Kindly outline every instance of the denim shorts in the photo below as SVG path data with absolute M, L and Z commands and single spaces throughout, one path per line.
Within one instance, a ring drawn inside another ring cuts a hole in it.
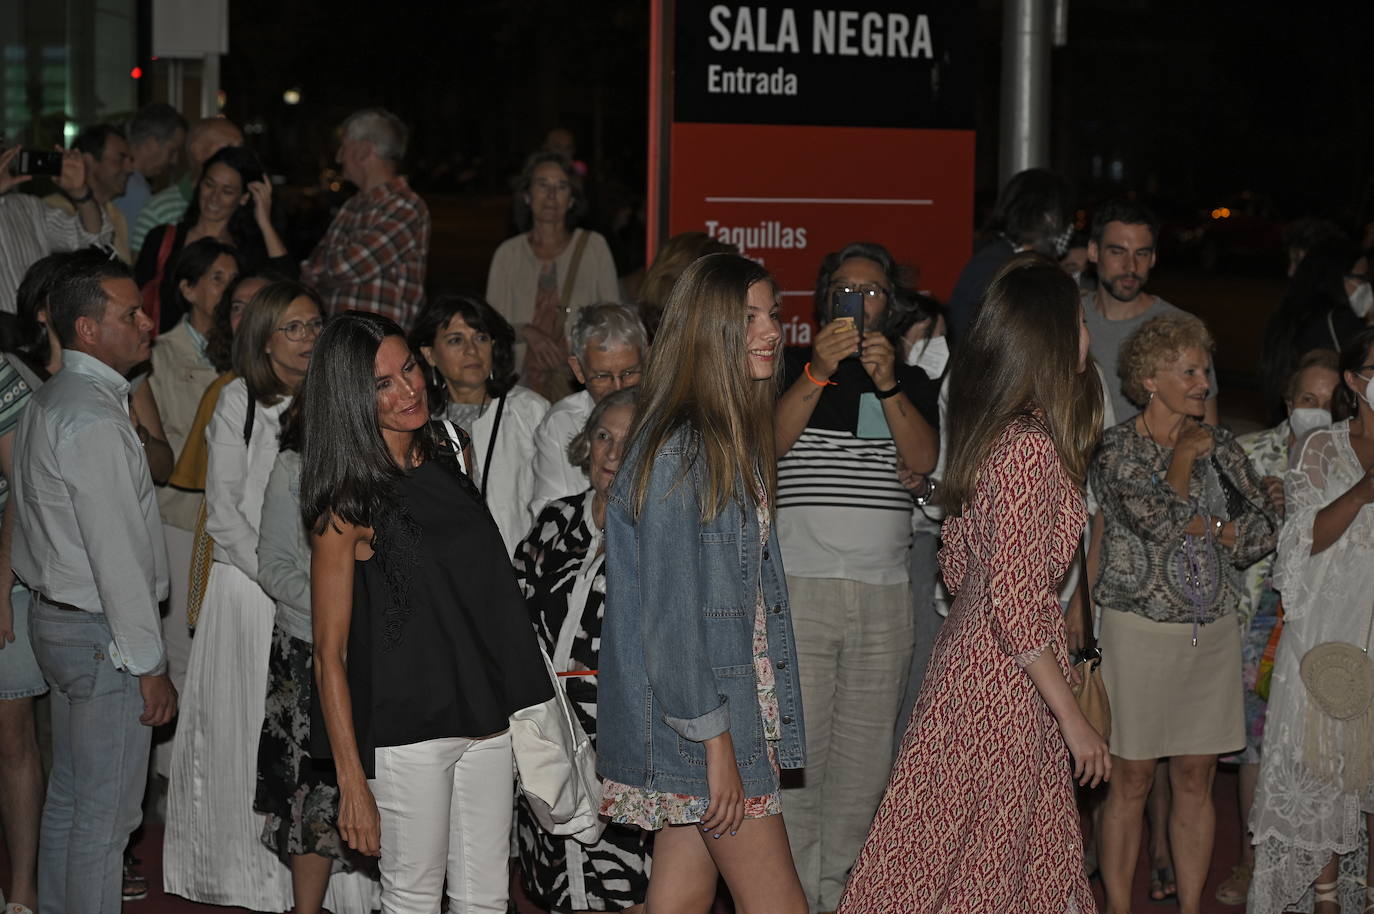
M 22 586 L 15 586 L 11 593 L 13 612 L 14 641 L 4 644 L 0 651 L 0 700 L 9 700 L 36 696 L 48 692 L 48 686 L 38 665 L 32 648 L 29 623 L 29 611 L 32 599 L 30 591 Z

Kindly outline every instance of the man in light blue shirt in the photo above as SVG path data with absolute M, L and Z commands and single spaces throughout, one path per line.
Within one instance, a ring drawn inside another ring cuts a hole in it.
M 167 562 L 159 512 L 143 444 L 129 416 L 127 372 L 148 358 L 151 324 L 126 264 L 97 252 L 75 253 L 49 295 L 48 320 L 63 345 L 63 369 L 34 394 L 15 434 L 12 503 L 17 515 L 12 568 L 35 595 L 30 620 L 34 651 L 52 694 L 53 764 L 42 820 L 38 868 L 39 896 L 44 914 L 117 914 L 121 907 L 122 854 L 128 837 L 139 823 L 153 727 L 169 722 L 176 714 L 177 694 L 167 675 L 158 604 L 168 593 Z

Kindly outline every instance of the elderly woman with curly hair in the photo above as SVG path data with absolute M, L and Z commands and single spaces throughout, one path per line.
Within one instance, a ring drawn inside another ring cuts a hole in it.
M 1158 759 L 1168 758 L 1172 798 L 1169 831 L 1177 873 L 1179 905 L 1184 914 L 1197 914 L 1212 855 L 1215 826 L 1211 787 L 1218 756 L 1245 746 L 1238 611 L 1243 595 L 1240 571 L 1274 549 L 1280 510 L 1231 433 L 1203 423 L 1213 340 L 1203 322 L 1181 312 L 1151 319 L 1125 341 L 1118 364 L 1124 392 L 1143 412 L 1106 432 L 1089 475 L 1105 519 L 1101 572 L 1095 596 L 1103 609 L 1100 640 L 1106 660 L 1102 666 L 1113 713 L 1111 741 L 1113 775 L 1104 808 L 1100 853 L 1109 914 L 1128 913 L 1141 833 L 1141 817 Z
M 592 230 L 576 227 L 587 209 L 581 178 L 564 155 L 543 150 L 528 158 L 515 192 L 516 216 L 521 233 L 499 245 L 490 264 L 485 298 L 515 328 L 519 342 L 515 355 L 523 384 L 553 402 L 571 392 L 568 343 L 564 327 L 566 316 L 585 304 L 621 300 L 616 270 L 606 239 Z

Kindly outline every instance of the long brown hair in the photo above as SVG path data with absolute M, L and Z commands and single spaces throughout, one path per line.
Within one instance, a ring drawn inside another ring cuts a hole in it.
M 957 351 L 951 370 L 948 413 L 950 420 L 949 450 L 941 500 L 948 514 L 960 514 L 971 498 L 979 472 L 1006 426 L 1019 417 L 1032 417 L 1047 430 L 1069 475 L 1080 485 L 1101 429 L 1103 406 L 1101 380 L 1090 356 L 1084 371 L 1078 372 L 1080 305 L 1076 285 L 1059 266 L 1041 255 L 1026 252 L 1011 259 L 994 278 L 968 335 Z
M 770 274 L 756 262 L 735 254 L 719 253 L 700 258 L 687 267 L 665 301 L 663 317 L 641 384 L 641 393 L 631 433 L 639 454 L 633 473 L 632 501 L 635 515 L 642 511 L 647 496 L 654 456 L 667 439 L 685 424 L 693 431 L 687 467 L 697 460 L 704 461 L 708 483 L 701 500 L 701 522 L 714 520 L 734 497 L 739 482 L 750 501 L 759 502 L 751 481 L 760 472 L 771 504 L 775 502 L 776 472 L 772 418 L 777 389 L 777 372 L 771 384 L 754 381 L 749 374 L 746 340 L 747 295 L 750 287 L 759 282 L 773 283 Z

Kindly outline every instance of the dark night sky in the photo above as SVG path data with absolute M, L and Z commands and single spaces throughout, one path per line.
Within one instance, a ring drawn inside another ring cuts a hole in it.
M 1194 0 L 1070 0 L 1070 46 L 1054 51 L 1053 165 L 1072 177 L 1086 201 L 1133 189 L 1181 207 L 1197 208 L 1247 188 L 1269 196 L 1284 217 L 1319 212 L 1352 224 L 1374 218 L 1374 80 L 1367 50 L 1374 35 L 1374 3 L 1218 3 Z M 643 186 L 648 18 L 648 0 L 467 0 L 443 4 L 235 0 L 231 5 L 231 51 L 222 68 L 231 117 L 243 121 L 260 114 L 265 124 L 261 151 L 294 177 L 308 181 L 313 155 L 329 156 L 330 130 L 347 111 L 362 104 L 385 104 L 414 124 L 417 173 L 459 155 L 480 161 L 480 183 L 494 190 L 550 127 L 560 122 L 576 128 L 582 153 L 638 191 Z M 1001 2 L 985 0 L 980 5 L 979 196 L 995 193 Z M 295 110 L 282 105 L 281 91 L 299 85 L 305 101 Z M 1111 162 L 1120 161 L 1120 181 L 1111 180 Z M 1093 158 L 1103 163 L 1095 180 Z

